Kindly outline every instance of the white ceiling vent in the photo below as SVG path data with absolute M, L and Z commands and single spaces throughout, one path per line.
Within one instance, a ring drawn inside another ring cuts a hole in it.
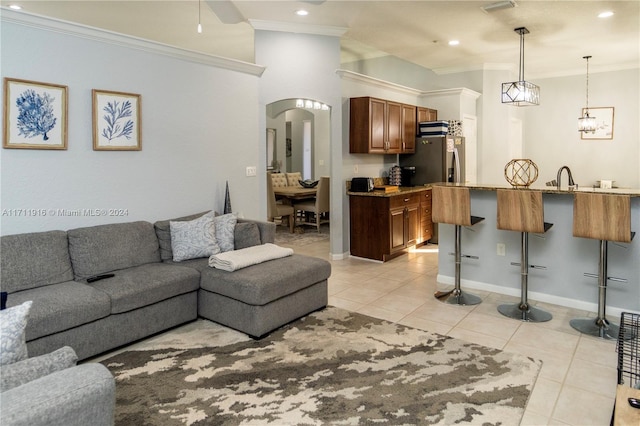
M 494 12 L 499 10 L 513 8 L 517 6 L 517 3 L 513 0 L 504 0 L 506 1 L 501 1 L 489 4 L 481 7 L 481 8 L 485 13 L 489 13 Z

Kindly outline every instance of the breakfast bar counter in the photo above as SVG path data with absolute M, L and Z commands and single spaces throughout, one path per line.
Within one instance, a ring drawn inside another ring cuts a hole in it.
M 476 190 L 495 191 L 499 189 L 512 189 L 538 191 L 548 194 L 566 194 L 571 195 L 577 192 L 582 193 L 596 193 L 618 195 L 627 195 L 631 197 L 640 197 L 640 189 L 624 188 L 609 188 L 605 189 L 596 187 L 579 187 L 575 189 L 569 189 L 567 188 L 559 189 L 555 186 L 549 186 L 533 185 L 527 188 L 515 188 L 510 185 L 470 184 L 436 183 L 432 185 L 461 186 L 466 187 L 472 190 Z
M 625 195 L 630 196 L 631 231 L 640 232 L 640 189 L 611 188 L 605 189 L 586 187 L 571 190 L 545 186 L 533 186 L 529 188 L 517 188 L 522 191 L 539 191 L 543 193 L 544 221 L 554 224 L 545 234 L 531 234 L 529 240 L 531 264 L 545 267 L 529 270 L 529 294 L 532 303 L 545 302 L 597 313 L 598 287 L 597 279 L 585 275 L 585 273 L 593 275 L 598 273 L 599 242 L 593 239 L 573 237 L 573 211 L 574 193 L 589 193 Z M 509 185 L 470 184 L 451 184 L 439 183 L 433 185 L 451 185 L 468 187 L 471 191 L 471 215 L 487 218 L 472 228 L 463 228 L 464 254 L 479 257 L 479 259 L 465 259 L 461 281 L 466 288 L 493 292 L 513 296 L 520 295 L 520 267 L 511 264 L 520 261 L 521 238 L 518 233 L 497 229 L 497 207 L 496 190 L 501 189 L 514 189 Z M 608 282 L 607 309 L 612 319 L 619 318 L 621 311 L 640 312 L 640 238 L 635 238 L 629 243 L 610 242 L 608 252 L 608 276 L 622 279 Z M 439 224 L 439 283 L 454 284 L 454 262 L 448 254 L 454 251 L 454 229 L 453 225 Z M 612 217 L 608 220 L 616 221 L 619 217 Z

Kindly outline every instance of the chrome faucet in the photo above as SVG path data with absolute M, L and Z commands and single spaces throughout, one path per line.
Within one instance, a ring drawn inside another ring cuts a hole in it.
M 578 187 L 577 186 L 574 181 L 572 175 L 571 171 L 568 166 L 563 166 L 558 170 L 557 175 L 557 189 L 560 190 L 561 188 L 561 179 L 562 171 L 566 169 L 568 176 L 568 190 L 572 190 Z

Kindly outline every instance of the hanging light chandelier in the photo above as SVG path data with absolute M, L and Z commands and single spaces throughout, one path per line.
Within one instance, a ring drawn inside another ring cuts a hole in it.
M 198 33 L 202 33 L 201 16 L 201 0 L 198 0 L 198 20 L 197 31 Z
M 578 118 L 578 131 L 588 133 L 594 133 L 596 129 L 596 117 L 591 117 L 589 113 L 588 99 L 589 91 L 589 60 L 592 56 L 584 56 L 583 59 L 586 59 L 587 64 L 586 83 L 586 106 L 583 110 L 583 116 Z
M 520 27 L 513 30 L 520 35 L 519 77 L 518 81 L 512 82 L 502 83 L 502 103 L 515 105 L 516 106 L 522 106 L 539 105 L 540 90 L 538 86 L 524 80 L 524 35 L 529 33 L 528 29 L 524 27 Z

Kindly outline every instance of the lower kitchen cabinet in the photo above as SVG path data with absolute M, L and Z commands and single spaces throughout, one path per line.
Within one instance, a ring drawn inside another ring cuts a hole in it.
M 407 248 L 411 247 L 426 241 L 424 237 L 431 237 L 431 189 L 414 191 L 402 191 L 398 194 L 370 195 L 350 195 L 350 255 L 384 261 L 389 260 L 405 252 Z M 422 203 L 429 204 L 423 208 Z M 428 214 L 423 213 L 428 210 Z

